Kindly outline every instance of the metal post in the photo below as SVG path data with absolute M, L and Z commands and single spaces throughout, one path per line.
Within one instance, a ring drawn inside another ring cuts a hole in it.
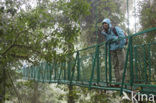
M 100 60 L 99 55 L 99 46 L 96 47 L 97 51 L 96 55 L 97 59 L 96 57 L 97 61 L 97 83 L 101 82 L 100 81 L 100 67 L 99 58 Z
M 144 57 L 144 71 L 145 79 L 145 83 L 149 82 L 148 81 L 147 76 L 147 67 L 146 60 L 146 56 L 145 45 L 141 46 L 143 47 Z
M 77 81 L 81 80 L 80 79 L 80 62 L 79 51 L 77 51 Z
M 130 84 L 132 88 L 133 84 L 133 77 L 134 79 L 133 70 L 133 46 L 131 45 L 133 45 L 132 41 L 132 37 L 131 36 L 129 42 L 130 40 Z
M 130 48 L 130 41 L 131 43 L 130 39 L 129 42 L 126 55 L 126 59 L 124 67 L 124 70 L 122 78 L 122 83 L 120 91 L 120 97 L 122 95 L 123 89 L 125 78 L 126 70 L 128 62 L 128 56 Z
M 66 80 L 66 68 L 67 70 L 66 66 L 66 62 L 64 62 L 64 68 L 65 66 L 64 71 L 64 80 Z
M 134 51 L 135 59 L 135 78 L 136 76 L 135 80 L 138 81 L 138 67 L 137 60 L 138 62 L 137 55 L 137 47 L 134 47 Z
M 149 57 L 149 82 L 151 82 L 151 52 L 150 54 L 151 48 L 151 44 L 149 44 L 148 47 L 148 51 L 149 55 L 148 53 Z
M 111 60 L 110 47 L 110 43 L 107 45 L 109 45 L 108 50 L 109 62 L 109 82 L 111 85 L 112 79 L 112 71 Z
M 105 43 L 105 73 L 106 85 L 108 83 L 107 76 L 107 43 Z
M 71 65 L 69 64 L 71 64 L 69 60 L 68 62 L 68 80 L 70 81 L 71 69 Z
M 62 69 L 63 64 L 61 62 L 61 67 L 57 69 L 60 69 L 60 71 L 58 79 L 58 84 L 59 82 L 61 77 L 62 71 L 63 67 Z M 62 77 L 62 79 L 63 79 L 63 78 Z
M 94 77 L 94 72 L 96 59 L 96 55 L 97 51 L 96 52 L 92 57 L 93 58 L 92 61 L 92 70 L 90 79 L 89 84 L 89 89 L 91 89 L 92 81 Z

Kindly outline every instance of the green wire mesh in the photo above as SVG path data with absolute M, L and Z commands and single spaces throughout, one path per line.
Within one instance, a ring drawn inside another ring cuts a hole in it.
M 121 39 L 129 38 L 129 43 L 127 48 L 125 49 L 127 53 L 125 64 L 124 72 L 123 74 L 122 83 L 120 83 L 116 82 L 116 78 L 115 78 L 113 66 L 111 62 L 110 55 L 108 48 L 106 48 L 106 44 L 105 42 L 100 44 L 95 45 L 75 52 L 71 55 L 67 57 L 65 61 L 61 62 L 49 63 L 42 63 L 38 65 L 25 68 L 23 68 L 23 79 L 28 80 L 34 80 L 39 82 L 58 83 L 72 85 L 82 86 L 90 88 L 96 88 L 114 90 L 127 91 L 134 90 L 139 87 L 144 88 L 140 90 L 140 91 L 148 93 L 148 92 L 152 93 L 150 92 L 149 88 L 153 88 L 152 92 L 156 94 L 156 62 L 155 64 L 156 58 L 156 40 L 150 41 L 136 42 L 137 38 L 139 38 L 146 34 L 148 32 L 155 31 L 156 29 L 156 28 L 152 28 Z M 116 88 L 109 86 L 115 84 L 119 84 L 121 88 Z M 125 75 L 128 81 L 128 82 L 125 83 Z

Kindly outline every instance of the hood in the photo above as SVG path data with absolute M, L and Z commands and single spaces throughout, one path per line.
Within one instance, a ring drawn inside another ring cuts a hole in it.
M 102 23 L 104 23 L 104 22 L 108 24 L 109 24 L 109 28 L 111 28 L 112 27 L 110 19 L 107 18 L 103 20 Z

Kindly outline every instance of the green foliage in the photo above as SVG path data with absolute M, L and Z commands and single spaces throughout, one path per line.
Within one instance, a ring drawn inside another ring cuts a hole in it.
M 144 1 L 146 2 L 141 2 L 141 6 L 142 8 L 140 12 L 141 16 L 140 15 L 141 23 L 140 21 L 142 28 L 143 26 L 143 29 L 151 28 L 152 27 L 156 27 L 156 26 L 155 23 L 156 25 L 156 21 L 155 17 L 156 19 L 156 14 L 153 12 L 156 12 L 156 9 L 154 5 L 156 4 L 156 3 L 154 0 L 151 5 L 150 1 Z
M 87 16 L 90 12 L 89 11 L 89 7 L 90 7 L 87 1 L 85 0 L 78 0 L 74 1 L 76 0 L 72 0 L 68 3 L 67 7 L 68 7 L 72 10 L 74 10 L 70 13 L 72 14 L 70 14 L 74 21 L 77 21 L 78 20 L 80 15 L 83 16 L 85 16 L 87 13 Z
M 9 70 L 13 70 L 12 73 L 21 67 L 24 61 L 33 65 L 38 63 L 42 61 L 52 62 L 53 61 L 59 61 L 63 58 L 70 52 L 74 51 L 74 44 L 77 39 L 80 33 L 80 28 L 79 24 L 80 24 L 79 18 L 82 18 L 89 14 L 89 5 L 86 1 L 82 0 L 76 1 L 73 0 L 69 2 L 63 1 L 54 2 L 46 1 L 39 0 L 37 6 L 31 8 L 31 5 L 24 3 L 25 7 L 22 6 L 25 1 L 7 0 L 0 4 L 0 15 L 0 67 L 3 68 L 5 67 Z M 0 78 L 1 82 L 4 82 L 3 71 L 4 70 L 0 69 Z M 9 78 L 5 86 L 10 88 L 14 86 L 10 82 Z M 28 83 L 20 84 L 18 85 L 23 85 L 27 87 L 33 86 L 29 81 Z M 15 75 L 19 75 L 17 77 L 15 76 L 13 81 L 16 82 L 16 79 L 21 78 L 21 76 L 15 72 Z M 0 83 L 0 91 L 5 87 Z M 7 77 L 9 75 L 6 75 L 6 79 Z M 57 51 L 60 50 L 61 52 Z
M 122 0 L 120 1 L 116 1 L 118 2 L 111 0 L 93 0 L 91 1 L 89 0 L 87 1 L 91 3 L 91 7 L 90 10 L 91 14 L 84 19 L 81 20 L 83 21 L 82 30 L 83 34 L 81 36 L 81 40 L 87 42 L 84 42 L 85 46 L 85 47 L 89 45 L 89 46 L 94 44 L 96 43 L 98 39 L 97 34 L 98 28 L 102 27 L 101 26 L 101 23 L 104 18 L 110 18 L 112 22 L 113 25 L 116 26 L 114 25 L 119 25 L 124 27 L 124 25 L 120 25 L 124 20 L 124 13 L 126 12 L 122 12 L 121 7 L 121 1 L 123 4 Z M 100 36 L 99 39 L 101 38 Z

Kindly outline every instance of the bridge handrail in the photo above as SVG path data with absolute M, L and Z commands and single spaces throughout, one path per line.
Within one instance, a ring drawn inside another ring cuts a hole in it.
M 132 37 L 144 34 L 145 33 L 152 32 L 150 31 L 155 31 L 156 29 L 156 27 L 152 27 L 154 28 L 147 29 L 143 31 L 130 35 L 129 35 L 125 37 L 119 38 L 117 40 L 113 40 L 116 41 L 124 39 L 128 39 L 126 38 L 130 39 L 128 38 Z M 104 42 L 90 46 L 86 48 L 81 49 L 76 51 L 74 51 L 74 53 L 78 51 L 83 51 L 91 48 L 95 48 L 94 47 L 103 45 L 107 42 L 104 41 Z

